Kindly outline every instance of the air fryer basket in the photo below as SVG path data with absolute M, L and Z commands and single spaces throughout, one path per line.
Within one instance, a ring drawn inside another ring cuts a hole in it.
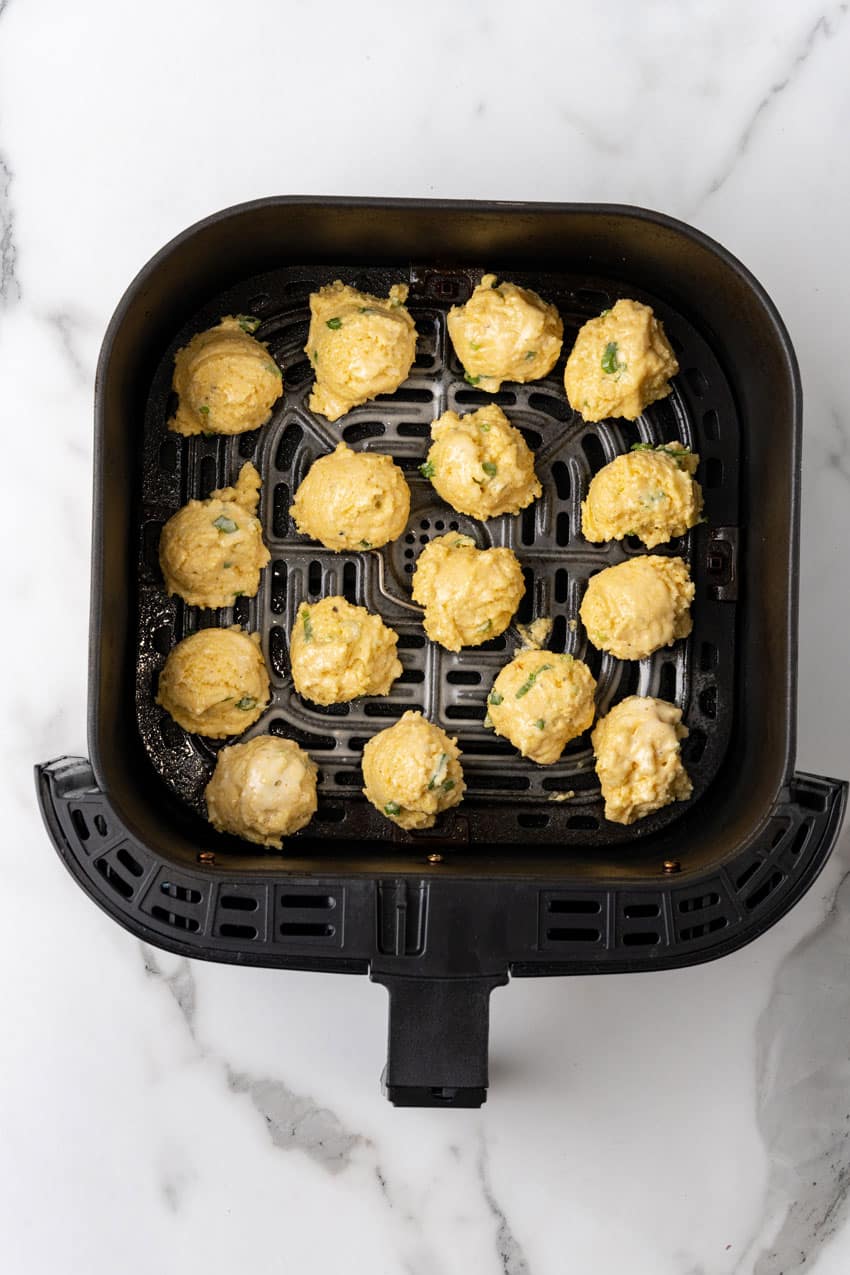
M 697 232 L 656 214 L 610 207 L 275 199 L 228 210 L 180 236 L 145 268 L 126 294 L 106 336 L 98 374 L 90 728 L 92 763 L 66 758 L 38 769 L 40 802 L 55 845 L 83 887 L 118 920 L 151 943 L 200 957 L 282 967 L 368 972 L 390 990 L 390 1043 L 385 1087 L 394 1103 L 475 1105 L 486 1096 L 488 992 L 513 976 L 658 968 L 717 957 L 756 937 L 802 895 L 832 849 L 847 794 L 843 783 L 793 773 L 800 384 L 789 340 L 768 298 L 737 262 Z M 536 768 L 483 726 L 489 683 L 518 642 L 516 631 L 455 656 L 426 642 L 408 590 L 415 557 L 430 537 L 455 528 L 517 551 L 528 583 L 517 620 L 553 617 L 552 647 L 587 659 L 599 681 L 599 710 L 632 692 L 677 700 L 691 733 L 683 749 L 695 796 L 626 829 L 605 822 L 586 735 L 554 767 Z M 564 316 L 566 351 L 580 323 L 622 295 L 648 301 L 663 320 L 682 366 L 672 395 L 636 421 L 585 425 L 564 402 L 561 361 L 546 382 L 504 387 L 496 397 L 532 447 L 545 495 L 521 516 L 474 523 L 446 508 L 416 469 L 427 448 L 430 422 L 449 406 L 463 412 L 493 398 L 466 385 L 444 330 L 447 307 L 466 298 L 485 267 L 540 291 Z M 204 821 L 202 799 L 218 746 L 183 732 L 154 702 L 156 680 L 170 646 L 202 623 L 235 622 L 260 630 L 272 679 L 273 703 L 248 735 L 270 730 L 298 740 L 321 766 L 318 816 L 280 855 L 220 836 Z M 599 657 L 577 622 L 581 594 L 591 573 L 644 549 L 637 543 L 590 546 L 580 535 L 579 505 L 592 473 L 633 442 L 682 439 L 700 454 L 708 523 L 657 551 L 684 555 L 696 584 L 692 637 L 638 664 Z M 311 373 L 304 354 L 310 290 L 339 276 L 371 292 L 406 279 L 420 337 L 414 370 L 402 390 L 330 424 L 307 410 Z M 257 596 L 218 612 L 200 612 L 164 595 L 155 552 L 161 525 L 186 499 L 233 480 L 247 458 L 264 476 L 260 516 L 273 558 Z M 284 370 L 285 396 L 264 429 L 232 439 L 181 439 L 166 431 L 173 351 L 224 313 L 260 316 L 260 332 Z M 390 452 L 405 471 L 414 496 L 407 534 L 380 552 L 333 555 L 295 533 L 287 513 L 291 496 L 310 464 L 343 436 L 354 447 Z M 298 604 L 334 591 L 381 613 L 398 632 L 404 672 L 389 697 L 318 709 L 293 695 L 286 641 Z M 414 706 L 459 737 L 469 791 L 463 804 L 426 833 L 406 834 L 379 816 L 360 795 L 359 754 L 366 739 Z

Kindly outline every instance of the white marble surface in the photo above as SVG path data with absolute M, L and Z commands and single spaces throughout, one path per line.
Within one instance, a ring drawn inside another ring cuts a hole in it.
M 850 1267 L 850 840 L 800 907 L 755 945 L 706 968 L 648 976 L 521 982 L 493 994 L 490 1103 L 479 1113 L 393 1111 L 378 1091 L 385 1036 L 386 993 L 366 980 L 196 965 L 145 949 L 96 910 L 59 867 L 34 809 L 31 763 L 86 748 L 84 723 L 93 369 L 104 326 L 129 277 L 176 231 L 219 207 L 259 195 L 288 192 L 611 200 L 664 209 L 715 235 L 755 270 L 785 314 L 801 360 L 806 396 L 798 765 L 838 776 L 850 772 L 846 646 L 850 525 L 850 361 L 847 357 L 850 63 L 849 5 L 815 0 L 564 3 L 298 3 L 149 0 L 140 5 L 0 0 L 0 365 L 7 485 L 15 513 L 3 521 L 4 668 L 11 669 L 2 742 L 4 822 L 0 900 L 0 1241 L 7 1275 L 337 1272 L 408 1275 L 615 1275 L 840 1275 Z

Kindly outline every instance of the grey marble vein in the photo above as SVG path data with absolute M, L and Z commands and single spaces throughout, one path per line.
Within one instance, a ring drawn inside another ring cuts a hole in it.
M 826 467 L 834 471 L 846 481 L 850 482 L 850 439 L 845 428 L 844 423 L 837 410 L 832 409 L 830 415 L 836 436 L 835 446 L 827 449 L 825 456 Z
M 482 1139 L 477 1168 L 479 1180 L 485 1202 L 496 1223 L 496 1242 L 502 1275 L 530 1275 L 530 1268 L 521 1245 L 514 1234 L 505 1214 L 494 1193 L 489 1175 L 489 1165 L 486 1144 Z
M 316 1104 L 312 1098 L 292 1091 L 283 1082 L 255 1077 L 226 1068 L 228 1087 L 233 1093 L 246 1093 L 265 1122 L 274 1145 L 285 1150 L 301 1150 L 331 1173 L 339 1173 L 349 1166 L 353 1150 L 367 1141 L 361 1136 L 346 1129 L 335 1113 Z
M 151 976 L 160 979 L 171 993 L 194 1041 L 195 1038 L 195 1017 L 196 999 L 194 978 L 189 960 L 185 958 L 181 959 L 173 973 L 169 975 L 165 974 L 159 964 L 154 950 L 145 944 L 141 944 L 146 972 Z
M 753 1275 L 791 1275 L 811 1269 L 822 1246 L 843 1226 L 850 1214 L 850 871 L 845 871 L 825 920 L 783 960 L 757 1030 L 757 1076 L 759 1127 L 771 1162 L 763 1220 L 738 1270 Z M 842 858 L 846 866 L 850 845 L 845 839 Z
M 55 311 L 47 314 L 47 320 L 56 331 L 59 337 L 62 348 L 74 372 L 76 379 L 83 383 L 88 384 L 90 377 L 82 358 L 77 350 L 74 338 L 78 323 L 70 314 L 64 311 Z
M 833 21 L 823 13 L 809 30 L 799 49 L 795 53 L 787 70 L 769 89 L 756 106 L 740 135 L 733 153 L 722 170 L 712 181 L 699 203 L 715 194 L 725 185 L 740 161 L 747 153 L 753 138 L 764 117 L 778 98 L 794 80 L 811 55 L 819 40 L 832 38 L 839 29 L 850 5 L 842 2 L 838 7 Z
M 0 306 L 7 306 L 20 299 L 21 290 L 16 271 L 17 265 L 17 248 L 14 234 L 15 218 L 10 196 L 13 174 L 5 157 L 0 152 Z

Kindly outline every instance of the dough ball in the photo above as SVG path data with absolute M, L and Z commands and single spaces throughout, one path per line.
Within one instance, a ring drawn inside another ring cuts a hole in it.
M 271 559 L 263 542 L 261 525 L 255 514 L 259 499 L 260 475 L 250 462 L 243 465 L 236 485 L 215 491 L 205 501 L 191 500 L 169 519 L 163 528 L 159 548 L 159 557 L 167 593 L 180 595 L 188 604 L 209 608 L 230 606 L 239 595 L 254 596 L 258 591 L 260 571 Z
M 489 274 L 484 276 L 465 305 L 452 307 L 447 318 L 448 331 L 469 383 L 487 392 L 498 392 L 502 381 L 529 382 L 545 377 L 556 363 L 562 346 L 563 324 L 556 308 L 532 291 L 506 281 L 496 286 L 496 275 Z
M 522 651 L 498 673 L 488 699 L 488 713 L 495 732 L 506 738 L 526 757 L 539 764 L 548 765 L 557 761 L 567 743 L 589 728 L 594 718 L 596 682 L 587 666 L 568 654 L 556 654 L 540 649 Z
M 380 732 L 367 742 L 363 750 L 362 765 L 365 786 L 362 792 L 376 808 L 394 823 L 405 829 L 420 829 L 433 827 L 437 814 L 460 803 L 465 787 L 456 740 L 425 719 L 420 712 L 407 711 L 396 724 Z
M 315 461 L 297 490 L 290 512 L 299 532 L 319 541 L 331 550 L 363 550 L 381 547 L 401 535 L 407 523 L 410 510 L 410 490 L 401 470 L 388 455 L 355 452 L 341 442 L 332 453 Z
M 477 646 L 502 633 L 509 625 L 526 587 L 519 561 L 509 548 L 478 549 L 471 537 L 454 532 L 434 539 L 421 551 L 411 583 L 413 600 L 425 607 L 424 625 L 428 638 L 454 652 L 465 646 Z
M 260 717 L 269 702 L 269 678 L 260 647 L 260 634 L 247 634 L 237 626 L 223 629 L 215 628 L 202 629 L 179 642 L 169 654 L 159 679 L 157 701 L 185 730 L 211 738 L 221 738 L 242 733 Z
M 692 783 L 681 763 L 680 741 L 690 733 L 681 723 L 681 710 L 675 705 L 653 697 L 630 696 L 614 706 L 606 716 L 598 721 L 591 737 L 596 759 L 596 769 L 605 803 L 605 817 L 612 822 L 630 824 L 676 800 L 685 800 L 691 796 Z
M 694 595 L 694 586 L 690 579 L 688 568 L 681 558 L 652 555 L 634 558 L 604 570 L 591 577 L 580 608 L 580 616 L 592 644 L 620 659 L 638 660 L 690 633 L 692 625 L 689 607 Z
M 217 326 L 197 334 L 176 354 L 172 386 L 179 399 L 176 415 L 167 423 L 170 430 L 185 435 L 205 433 L 232 435 L 255 429 L 268 421 L 274 403 L 283 392 L 282 374 L 265 345 L 249 335 L 259 326 L 259 320 L 243 315 L 223 318 Z
M 620 300 L 612 308 L 582 325 L 567 361 L 564 380 L 567 397 L 572 408 L 580 413 L 584 420 L 593 422 L 611 418 L 636 419 L 648 405 L 670 393 L 669 379 L 679 371 L 678 363 L 661 324 L 655 317 L 651 308 L 633 300 Z
M 703 502 L 701 488 L 693 477 L 700 458 L 688 449 L 670 443 L 655 449 L 646 444 L 637 444 L 629 453 L 619 456 L 600 470 L 591 481 L 586 500 L 582 502 L 582 533 L 588 541 L 597 542 L 622 539 L 626 535 L 638 536 L 649 549 L 682 534 L 700 521 Z
M 407 379 L 414 360 L 417 334 L 414 322 L 404 304 L 408 293 L 408 285 L 398 284 L 391 287 L 388 299 L 378 298 L 337 281 L 324 287 L 310 296 L 311 322 L 305 350 L 314 368 L 316 380 L 309 402 L 310 409 L 334 421 L 356 406 L 379 395 L 392 393 Z
M 219 753 L 214 774 L 205 791 L 208 817 L 215 828 L 266 846 L 281 847 L 281 838 L 295 833 L 307 825 L 317 809 L 317 767 L 308 755 L 293 741 L 268 735 L 260 735 L 246 742 L 223 748 Z
M 452 411 L 447 411 L 432 425 L 431 434 L 434 440 L 421 471 L 431 482 L 442 499 L 459 512 L 484 520 L 506 513 L 516 514 L 541 495 L 542 489 L 534 471 L 534 457 L 520 432 L 512 426 L 500 408 L 495 405 L 488 405 L 462 418 Z
M 396 652 L 398 636 L 379 616 L 350 603 L 342 596 L 330 596 L 313 605 L 302 603 L 291 632 L 290 655 L 293 681 L 297 692 L 306 699 L 324 705 L 348 701 L 363 695 L 386 695 L 403 670 Z

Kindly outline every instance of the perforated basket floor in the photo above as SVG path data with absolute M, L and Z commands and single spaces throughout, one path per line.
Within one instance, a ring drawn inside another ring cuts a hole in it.
M 310 752 L 320 766 L 319 811 L 306 834 L 311 838 L 508 843 L 535 840 L 618 846 L 672 823 L 686 807 L 677 803 L 627 829 L 604 821 L 588 733 L 571 743 L 555 766 L 537 767 L 483 725 L 491 680 L 520 644 L 515 628 L 478 648 L 452 654 L 427 641 L 409 586 L 417 555 L 431 536 L 460 528 L 482 547 L 505 545 L 515 549 L 528 582 L 516 621 L 553 617 L 552 649 L 584 659 L 598 680 L 598 712 L 631 693 L 656 695 L 679 703 L 690 734 L 682 750 L 698 801 L 721 765 L 732 727 L 737 555 L 739 426 L 729 386 L 707 342 L 681 315 L 628 282 L 511 271 L 510 277 L 556 303 L 565 324 L 564 354 L 546 381 L 507 386 L 494 397 L 469 388 L 446 335 L 445 316 L 450 305 L 467 299 L 484 266 L 460 270 L 286 269 L 249 281 L 212 300 L 174 339 L 155 375 L 146 412 L 138 589 L 137 719 L 146 751 L 165 785 L 199 814 L 219 744 L 187 734 L 154 703 L 157 679 L 170 647 L 200 626 L 237 623 L 260 632 L 273 687 L 268 712 L 242 738 L 269 731 L 293 738 Z M 699 453 L 707 524 L 653 552 L 683 555 L 696 585 L 691 636 L 639 663 L 618 661 L 590 647 L 579 618 L 581 596 L 592 573 L 645 550 L 637 541 L 595 546 L 580 536 L 580 504 L 592 474 L 636 441 L 662 442 L 678 439 Z M 313 374 L 305 355 L 309 292 L 338 277 L 379 295 L 406 278 L 419 337 L 415 368 L 402 389 L 329 423 L 306 408 Z M 161 525 L 186 501 L 232 481 L 249 458 L 264 477 L 260 514 L 272 560 L 256 597 L 217 611 L 200 611 L 165 595 L 156 556 Z M 284 394 L 264 429 L 232 439 L 179 438 L 166 430 L 174 352 L 193 335 L 229 313 L 252 313 L 263 319 L 258 333 L 284 371 Z M 670 397 L 650 408 L 639 421 L 587 425 L 568 407 L 563 388 L 563 364 L 579 325 L 623 295 L 649 303 L 663 321 L 682 368 Z M 428 448 L 431 422 L 449 407 L 463 413 L 491 400 L 499 403 L 533 449 L 544 496 L 521 515 L 478 523 L 447 508 L 417 470 Z M 389 453 L 402 466 L 412 491 L 412 512 L 406 535 L 380 551 L 333 554 L 296 533 L 287 512 L 294 492 L 313 460 L 332 449 L 341 438 L 355 448 Z M 389 696 L 322 708 L 299 699 L 289 678 L 288 637 L 299 604 L 334 592 L 377 612 L 397 631 L 404 672 Z M 429 833 L 406 835 L 380 816 L 361 796 L 360 754 L 365 741 L 409 709 L 418 709 L 459 739 L 468 789 L 464 802 Z

